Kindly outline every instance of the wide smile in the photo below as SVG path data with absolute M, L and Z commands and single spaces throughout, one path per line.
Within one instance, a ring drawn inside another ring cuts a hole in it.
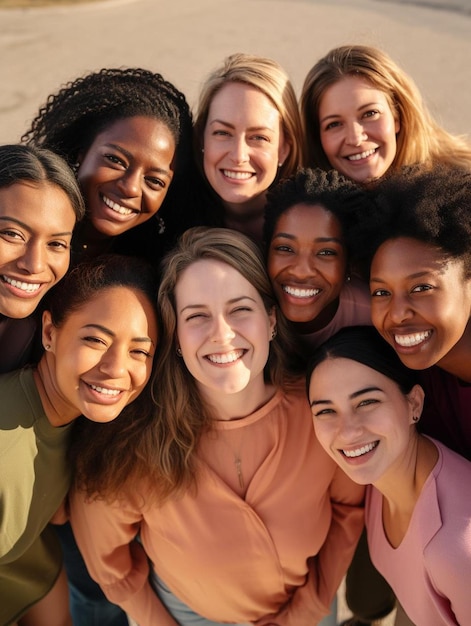
M 223 169 L 222 172 L 225 177 L 235 181 L 246 181 L 251 179 L 256 174 L 252 172 L 242 171 L 238 171 Z
M 102 200 L 106 206 L 116 213 L 122 216 L 128 216 L 139 212 L 132 209 L 128 208 L 121 205 L 113 201 L 105 195 L 101 194 Z
M 341 449 L 339 450 L 343 455 L 349 459 L 355 459 L 364 456 L 369 453 L 376 448 L 380 444 L 378 439 L 377 441 L 371 442 L 362 446 L 352 449 Z
M 34 282 L 28 282 L 11 278 L 5 275 L 2 275 L 2 281 L 10 286 L 16 290 L 18 290 L 26 295 L 34 295 L 38 292 L 41 287 L 43 283 Z
M 427 330 L 418 332 L 406 334 L 393 334 L 395 344 L 403 348 L 414 348 L 421 345 L 430 339 L 433 333 L 432 330 Z
M 240 360 L 245 354 L 246 350 L 241 349 L 237 350 L 233 350 L 229 352 L 208 354 L 205 358 L 214 364 L 219 365 L 227 365 L 232 364 Z
M 304 288 L 294 287 L 286 285 L 282 285 L 282 290 L 287 294 L 295 298 L 304 299 L 311 298 L 317 296 L 322 290 L 318 288 Z
M 96 400 L 100 402 L 107 403 L 111 403 L 117 401 L 123 395 L 124 391 L 123 389 L 113 388 L 86 382 L 87 381 L 83 381 L 86 387 L 92 394 Z
M 366 159 L 374 154 L 379 149 L 378 147 L 372 149 L 344 157 L 345 158 L 349 161 L 352 162 L 360 161 L 361 160 Z

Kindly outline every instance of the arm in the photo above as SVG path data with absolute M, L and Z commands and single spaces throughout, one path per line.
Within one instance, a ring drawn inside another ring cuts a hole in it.
M 332 511 L 331 525 L 322 548 L 316 556 L 310 558 L 308 562 L 309 569 L 305 584 L 295 591 L 289 603 L 275 616 L 268 616 L 257 622 L 257 626 L 313 626 L 329 613 L 331 604 L 351 561 L 363 527 L 364 519 L 364 498 L 365 488 L 352 482 L 341 469 L 336 467 L 330 489 L 330 496 Z
M 149 565 L 147 557 L 140 543 L 135 539 L 142 519 L 141 513 L 123 502 L 108 504 L 101 500 L 86 501 L 84 495 L 78 492 L 70 494 L 70 517 L 76 540 L 91 576 L 102 588 L 108 599 L 118 605 L 141 626 L 177 626 L 177 622 L 172 618 L 148 583 Z

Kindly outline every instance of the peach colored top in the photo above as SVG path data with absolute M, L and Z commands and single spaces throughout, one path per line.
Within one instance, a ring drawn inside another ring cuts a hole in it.
M 316 439 L 304 387 L 285 393 L 278 391 L 268 403 L 250 416 L 239 420 L 215 422 L 214 430 L 204 437 L 200 451 L 201 466 L 196 494 L 188 493 L 161 506 L 146 504 L 146 495 L 137 489 L 134 497 L 109 506 L 102 501 L 84 502 L 83 493 L 71 494 L 71 521 L 76 538 L 92 577 L 97 580 L 110 600 L 118 604 L 142 626 L 155 626 L 166 611 L 148 583 L 149 566 L 143 548 L 133 540 L 137 533 L 156 573 L 177 597 L 199 614 L 213 621 L 230 623 L 251 622 L 279 611 L 287 603 L 285 610 L 276 618 L 276 625 L 311 626 L 328 613 L 330 604 L 349 564 L 363 524 L 364 488 L 351 482 L 324 451 Z

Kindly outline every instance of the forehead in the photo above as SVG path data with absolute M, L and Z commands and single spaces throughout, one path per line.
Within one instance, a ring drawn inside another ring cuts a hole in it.
M 278 218 L 276 224 L 276 229 L 281 230 L 286 233 L 296 233 L 301 234 L 309 238 L 319 236 L 319 233 L 328 231 L 333 236 L 338 236 L 341 232 L 341 224 L 337 217 L 327 208 L 321 202 L 312 204 L 308 203 L 301 203 L 295 204 L 287 208 Z
M 64 229 L 69 230 L 70 225 L 74 225 L 76 218 L 70 198 L 62 188 L 55 184 L 48 181 L 20 181 L 5 187 L 0 188 L 0 216 L 4 217 L 8 216 L 17 219 L 26 225 L 30 224 L 49 232 L 59 232 Z M 63 221 L 67 221 L 67 228 L 63 227 Z
M 208 301 L 223 300 L 223 301 L 246 295 L 253 298 L 258 295 L 256 288 L 236 269 L 227 263 L 214 259 L 200 259 L 189 266 L 181 273 L 177 281 L 175 292 L 177 303 L 197 298 L 200 303 Z
M 346 108 L 357 105 L 359 100 L 365 99 L 369 102 L 388 102 L 388 95 L 383 91 L 374 86 L 366 77 L 348 75 L 341 78 L 337 81 L 326 88 L 320 99 L 320 107 L 336 105 Z
M 372 385 L 382 389 L 397 387 L 396 383 L 377 370 L 353 359 L 341 357 L 328 357 L 317 366 L 312 373 L 309 387 L 311 396 L 315 395 L 331 400 L 335 397 L 344 397 Z M 339 386 L 339 380 L 343 381 Z
M 273 118 L 279 119 L 279 114 L 278 110 L 270 98 L 257 88 L 247 84 L 239 82 L 228 82 L 221 87 L 213 97 L 210 103 L 209 109 L 208 122 L 212 118 L 221 116 L 225 119 L 229 116 L 235 116 L 237 112 L 239 118 L 254 117 L 257 115 L 269 115 L 271 120 Z
M 99 142 L 120 142 L 125 141 L 133 143 L 143 143 L 146 145 L 151 145 L 157 140 L 165 139 L 167 141 L 171 140 L 173 146 L 175 143 L 173 133 L 166 123 L 162 120 L 147 116 L 134 116 L 116 120 L 101 130 L 97 135 L 92 143 Z
M 372 272 L 377 272 L 393 270 L 398 275 L 404 272 L 424 270 L 433 271 L 443 271 L 449 267 L 451 261 L 455 261 L 454 265 L 463 266 L 463 262 L 458 259 L 456 260 L 450 258 L 443 249 L 430 243 L 424 242 L 411 237 L 400 237 L 387 240 L 380 245 L 374 255 L 372 262 Z

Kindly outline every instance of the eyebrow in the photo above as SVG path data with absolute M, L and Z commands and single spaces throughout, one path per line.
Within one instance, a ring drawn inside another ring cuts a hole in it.
M 379 102 L 371 102 L 362 105 L 355 110 L 359 112 L 366 108 L 368 108 L 374 106 L 380 106 L 383 104 Z M 332 119 L 342 117 L 342 115 L 338 113 L 334 114 L 328 115 L 318 121 L 322 123 L 329 119 Z
M 130 160 L 134 160 L 134 155 L 130 152 L 121 146 L 113 143 L 108 143 L 110 144 L 106 144 L 105 143 L 106 147 L 112 148 L 120 152 L 124 155 Z M 151 170 L 170 177 L 170 172 L 164 168 L 151 166 Z
M 427 271 L 422 271 L 410 274 L 405 277 L 407 279 L 415 279 L 425 277 L 433 273 L 435 273 L 431 270 L 425 270 Z M 387 281 L 381 278 L 377 277 L 370 277 L 370 282 L 384 283 L 388 282 Z
M 274 129 L 267 126 L 255 126 L 247 128 L 247 130 L 252 132 L 257 131 L 264 131 L 275 132 Z M 209 126 L 210 125 L 218 123 L 232 129 L 235 129 L 235 125 L 220 119 L 214 119 L 209 122 Z
M 357 391 L 349 395 L 349 399 L 354 399 L 366 393 L 375 392 L 382 392 L 383 390 L 378 387 L 372 386 Z M 329 400 L 315 400 L 310 403 L 311 408 L 312 407 L 322 404 L 333 404 L 333 401 Z
M 334 237 L 318 237 L 313 239 L 313 241 L 320 242 L 336 242 L 343 245 L 343 241 L 338 238 Z M 284 238 L 295 241 L 297 237 L 289 233 L 280 232 L 273 235 L 272 240 L 279 238 Z
M 6 216 L 0 216 L 0 220 L 3 221 L 13 222 L 26 230 L 32 234 L 33 230 L 30 226 L 14 217 Z M 72 231 L 63 231 L 65 232 L 53 233 L 47 236 L 54 237 L 61 236 L 72 235 Z
M 87 324 L 82 327 L 84 329 L 90 328 L 99 330 L 110 337 L 115 339 L 116 334 L 105 326 L 98 324 Z M 147 337 L 136 337 L 132 338 L 133 342 L 145 343 L 149 343 L 153 344 L 154 343 L 151 338 Z
M 228 300 L 226 304 L 233 304 L 239 302 L 243 300 L 249 300 L 252 302 L 256 303 L 255 299 L 249 296 L 241 296 Z M 179 312 L 180 314 L 187 310 L 200 309 L 205 308 L 208 306 L 205 304 L 190 304 L 182 308 Z

